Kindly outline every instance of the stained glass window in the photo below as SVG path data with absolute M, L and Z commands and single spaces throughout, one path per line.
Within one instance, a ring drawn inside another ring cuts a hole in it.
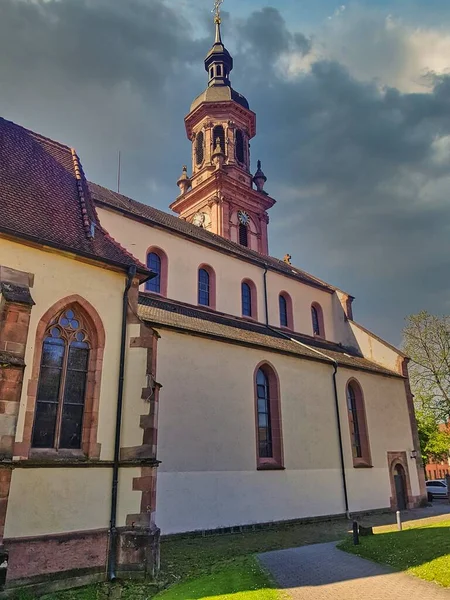
M 157 273 L 157 276 L 150 280 L 146 282 L 145 287 L 146 290 L 156 293 L 161 293 L 161 258 L 154 252 L 152 252 L 147 255 L 147 266 L 152 272 Z
M 362 448 L 360 430 L 358 417 L 356 393 L 352 385 L 350 383 L 347 387 L 347 402 L 349 414 L 350 430 L 352 443 L 353 455 L 356 458 L 362 458 Z
M 257 394 L 257 408 L 258 430 L 258 444 L 259 458 L 273 458 L 272 439 L 272 433 L 270 409 L 270 401 L 269 382 L 267 377 L 263 370 L 259 369 L 256 376 Z
M 244 282 L 242 285 L 242 315 L 250 317 L 252 316 L 252 294 L 251 289 L 249 284 Z
M 280 323 L 281 327 L 288 327 L 288 317 L 287 306 L 287 302 L 286 298 L 282 295 L 280 295 L 279 298 Z
M 210 306 L 210 276 L 207 270 L 203 269 L 199 269 L 198 280 L 198 304 L 206 306 Z
M 32 447 L 37 448 L 81 449 L 82 428 L 90 346 L 81 321 L 72 309 L 68 309 L 52 322 L 43 343 L 32 440 Z

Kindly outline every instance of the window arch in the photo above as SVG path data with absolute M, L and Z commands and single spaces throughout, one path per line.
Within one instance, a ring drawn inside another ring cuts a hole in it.
M 242 131 L 238 129 L 237 131 L 236 129 L 236 158 L 239 162 L 243 164 L 245 161 L 244 140 L 244 136 Z
M 283 459 L 280 406 L 279 383 L 277 375 L 272 366 L 267 363 L 261 363 L 255 370 L 254 378 L 255 392 L 256 431 L 257 449 L 257 469 L 283 468 Z
M 213 132 L 213 147 L 215 148 L 217 140 L 218 139 L 219 139 L 222 152 L 225 154 L 225 133 L 224 128 L 222 125 L 218 125 L 214 127 Z
M 246 279 L 241 284 L 242 315 L 245 317 L 249 317 L 257 320 L 257 300 L 256 287 L 254 283 L 250 280 Z
M 353 463 L 355 467 L 366 466 L 371 466 L 371 460 L 364 401 L 361 387 L 356 380 L 352 379 L 347 383 L 346 390 L 346 397 L 350 434 L 352 449 Z
M 197 166 L 199 166 L 203 163 L 204 157 L 204 135 L 203 131 L 199 131 L 196 137 L 195 144 L 195 148 L 196 162 Z
M 198 272 L 198 305 L 206 306 L 215 309 L 216 299 L 216 279 L 214 270 L 208 265 L 200 265 Z
M 147 267 L 153 272 L 157 274 L 156 276 L 145 283 L 145 291 L 147 291 L 167 296 L 168 265 L 168 261 L 167 256 L 164 251 L 156 247 L 150 247 L 147 252 Z
M 105 341 L 105 332 L 99 315 L 89 303 L 78 295 L 73 295 L 59 301 L 45 313 L 37 325 L 32 370 L 28 386 L 28 396 L 22 441 L 15 443 L 13 454 L 27 459 L 32 448 L 35 452 L 39 449 L 67 452 L 82 452 L 91 459 L 99 459 L 101 446 L 97 442 L 98 417 L 103 356 Z
M 321 307 L 318 303 L 314 302 L 311 306 L 311 313 L 312 323 L 313 335 L 320 337 L 325 338 L 324 322 L 323 317 L 323 312 Z
M 281 292 L 279 295 L 279 306 L 280 326 L 288 328 L 294 330 L 293 321 L 293 316 L 292 301 L 290 295 L 286 292 Z

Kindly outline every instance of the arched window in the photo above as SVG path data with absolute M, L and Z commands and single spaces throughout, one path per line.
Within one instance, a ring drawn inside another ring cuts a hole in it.
M 145 290 L 151 292 L 160 294 L 166 297 L 167 293 L 168 261 L 166 255 L 160 248 L 149 248 L 147 255 L 147 268 L 157 275 L 145 283 Z
M 321 306 L 317 303 L 313 303 L 311 307 L 311 311 L 312 323 L 313 334 L 320 337 L 325 338 L 324 323 L 323 318 L 323 314 Z
M 292 301 L 290 295 L 286 292 L 281 292 L 279 296 L 279 303 L 280 325 L 282 327 L 286 327 L 293 330 L 293 316 Z
M 213 132 L 213 147 L 215 148 L 217 140 L 218 139 L 219 139 L 222 152 L 225 154 L 225 134 L 223 126 L 219 125 L 214 127 Z
M 256 288 L 253 282 L 247 279 L 242 282 L 241 287 L 242 311 L 242 315 L 247 317 L 251 317 L 257 320 L 257 301 Z
M 347 385 L 346 391 L 348 415 L 353 458 L 354 466 L 371 466 L 371 461 L 364 402 L 361 387 L 355 380 L 351 380 Z
M 281 421 L 278 378 L 272 367 L 266 363 L 258 366 L 255 372 L 256 408 L 257 446 L 257 464 L 259 469 L 270 468 L 283 468 L 283 463 L 282 448 Z
M 236 133 L 236 158 L 242 165 L 245 161 L 244 142 L 244 138 L 243 134 L 241 130 L 237 130 Z
M 43 342 L 32 439 L 32 448 L 81 449 L 86 386 L 89 362 L 90 346 L 89 337 L 81 317 L 70 307 L 52 321 L 47 331 Z
M 248 226 L 242 223 L 239 223 L 239 241 L 240 245 L 247 247 L 248 247 Z
M 198 274 L 198 304 L 206 306 L 210 306 L 210 277 L 208 271 L 203 268 L 200 268 Z
M 203 163 L 204 157 L 204 134 L 201 130 L 197 135 L 196 137 L 195 146 L 196 162 L 197 166 L 199 166 Z

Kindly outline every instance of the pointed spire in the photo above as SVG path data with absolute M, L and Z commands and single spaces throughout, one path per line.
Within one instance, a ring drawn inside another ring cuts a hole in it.
M 216 17 L 215 20 L 216 29 L 215 44 L 223 44 L 221 36 L 221 21 L 220 17 Z

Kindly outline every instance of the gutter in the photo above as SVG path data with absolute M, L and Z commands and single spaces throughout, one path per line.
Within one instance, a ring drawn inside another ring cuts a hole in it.
M 334 369 L 332 377 L 333 381 L 334 400 L 336 415 L 336 419 L 339 447 L 341 474 L 345 506 L 345 512 L 347 519 L 350 519 L 347 479 L 346 478 L 342 433 L 337 386 L 337 373 L 339 365 L 337 361 L 316 349 L 303 343 L 284 333 L 271 327 L 269 323 L 268 305 L 267 276 L 268 268 L 266 264 L 263 276 L 264 282 L 265 319 L 267 328 L 288 340 L 312 351 L 324 358 L 333 365 Z
M 114 455 L 111 494 L 111 502 L 108 555 L 107 568 L 108 579 L 113 582 L 116 578 L 117 538 L 117 513 L 118 491 L 118 485 L 120 458 L 120 443 L 123 402 L 124 376 L 125 364 L 126 343 L 127 321 L 128 297 L 131 286 L 137 270 L 135 265 L 128 267 L 126 284 L 123 295 L 121 338 L 118 389 L 115 435 Z

